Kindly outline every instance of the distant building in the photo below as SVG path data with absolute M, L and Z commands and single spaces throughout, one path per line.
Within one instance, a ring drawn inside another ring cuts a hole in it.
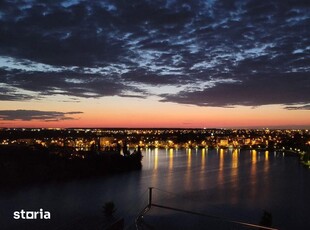
M 246 145 L 250 145 L 251 143 L 251 139 L 250 138 L 246 138 L 245 140 L 244 138 L 244 144 Z
M 111 147 L 115 145 L 116 145 L 115 142 L 115 141 L 114 137 L 101 137 L 100 136 L 99 141 L 100 150 Z
M 19 144 L 24 144 L 29 145 L 34 143 L 34 140 L 32 139 L 18 139 L 15 141 Z
M 228 142 L 229 144 L 228 139 L 220 139 L 219 142 L 219 146 L 224 147 L 228 147 Z

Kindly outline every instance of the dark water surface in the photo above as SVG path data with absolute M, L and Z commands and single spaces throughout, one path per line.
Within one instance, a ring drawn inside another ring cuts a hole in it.
M 236 220 L 258 224 L 265 209 L 272 214 L 273 226 L 282 229 L 310 229 L 310 170 L 300 164 L 298 158 L 292 157 L 284 157 L 282 153 L 250 150 L 188 150 L 184 149 L 174 150 L 161 150 L 155 149 L 143 151 L 143 167 L 142 171 L 135 171 L 99 178 L 95 178 L 56 184 L 49 184 L 32 186 L 16 191 L 6 191 L 0 190 L 0 229 L 101 229 L 105 224 L 105 219 L 102 213 L 102 205 L 108 201 L 113 201 L 117 209 L 116 216 L 124 217 L 126 226 L 130 225 L 137 214 L 147 204 L 148 192 L 148 187 L 154 187 L 153 194 L 153 202 L 159 204 L 200 212 Z M 190 224 L 188 226 L 182 225 L 184 230 L 189 227 L 199 229 L 206 228 L 206 225 L 196 225 L 203 219 L 172 211 L 155 209 L 147 214 L 145 219 L 150 225 L 159 220 L 163 225 L 155 225 L 164 229 L 164 225 L 179 228 L 177 222 L 181 220 Z M 41 208 L 52 213 L 52 220 L 13 220 L 13 212 L 23 209 L 36 211 Z

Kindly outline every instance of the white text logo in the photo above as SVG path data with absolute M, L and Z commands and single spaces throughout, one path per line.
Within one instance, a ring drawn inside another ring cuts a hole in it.
M 13 216 L 14 219 L 51 219 L 51 213 L 49 211 L 45 211 L 42 209 L 41 209 L 38 211 L 26 211 L 22 209 L 21 211 L 14 211 Z

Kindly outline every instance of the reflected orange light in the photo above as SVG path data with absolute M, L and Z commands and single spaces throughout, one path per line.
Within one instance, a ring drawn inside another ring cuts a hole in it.
M 238 183 L 239 179 L 238 174 L 238 150 L 236 149 L 234 149 L 232 153 L 232 160 L 231 177 L 231 182 L 233 187 L 236 188 L 238 187 Z M 238 200 L 238 195 L 237 197 L 236 193 L 232 193 L 231 195 L 231 199 L 232 203 L 236 204 Z
M 186 174 L 185 179 L 185 186 L 186 188 L 190 188 L 191 186 L 191 160 L 192 150 L 190 149 L 186 150 L 188 151 L 187 166 Z
M 265 156 L 264 169 L 264 173 L 268 174 L 267 173 L 269 172 L 269 161 L 268 163 L 269 159 L 269 151 L 265 151 Z
M 256 172 L 257 170 L 257 151 L 255 150 L 251 150 L 252 158 L 252 163 L 250 175 L 251 175 L 251 180 L 253 184 L 256 184 L 257 178 Z M 251 190 L 250 191 L 252 195 L 252 196 L 256 196 L 256 192 L 257 192 L 255 188 L 255 186 L 251 186 Z
M 234 149 L 232 155 L 232 168 L 237 168 L 238 166 L 238 150 L 236 149 Z
M 205 158 L 206 152 L 206 151 L 203 147 L 201 155 L 201 169 L 202 171 L 205 169 L 205 165 L 206 161 L 205 163 L 206 156 Z
M 152 152 L 151 154 L 151 149 L 148 149 L 147 153 L 148 157 L 148 168 L 151 168 L 151 156 Z
M 257 151 L 255 150 L 253 150 L 251 151 L 252 155 L 252 163 L 255 164 L 256 164 L 257 160 Z
M 158 166 L 158 148 L 155 148 L 154 159 L 154 170 L 157 170 Z
M 269 159 L 269 151 L 265 151 L 265 161 L 268 161 Z
M 172 170 L 173 168 L 173 149 L 169 149 L 169 169 Z
M 221 172 L 223 170 L 224 158 L 224 150 L 222 149 L 220 149 L 220 157 L 219 161 L 220 159 L 219 164 L 219 168 Z
M 223 184 L 223 173 L 224 157 L 224 150 L 222 149 L 220 149 L 219 160 L 219 167 L 218 180 L 219 182 L 218 183 L 221 187 Z
M 188 149 L 188 157 L 187 164 L 187 168 L 190 168 L 191 166 L 191 160 L 192 150 L 190 149 Z

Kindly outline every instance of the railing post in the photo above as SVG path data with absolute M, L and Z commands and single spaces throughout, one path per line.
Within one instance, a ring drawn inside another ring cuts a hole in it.
M 152 204 L 152 191 L 153 187 L 149 187 L 149 194 L 148 207 L 151 208 Z

